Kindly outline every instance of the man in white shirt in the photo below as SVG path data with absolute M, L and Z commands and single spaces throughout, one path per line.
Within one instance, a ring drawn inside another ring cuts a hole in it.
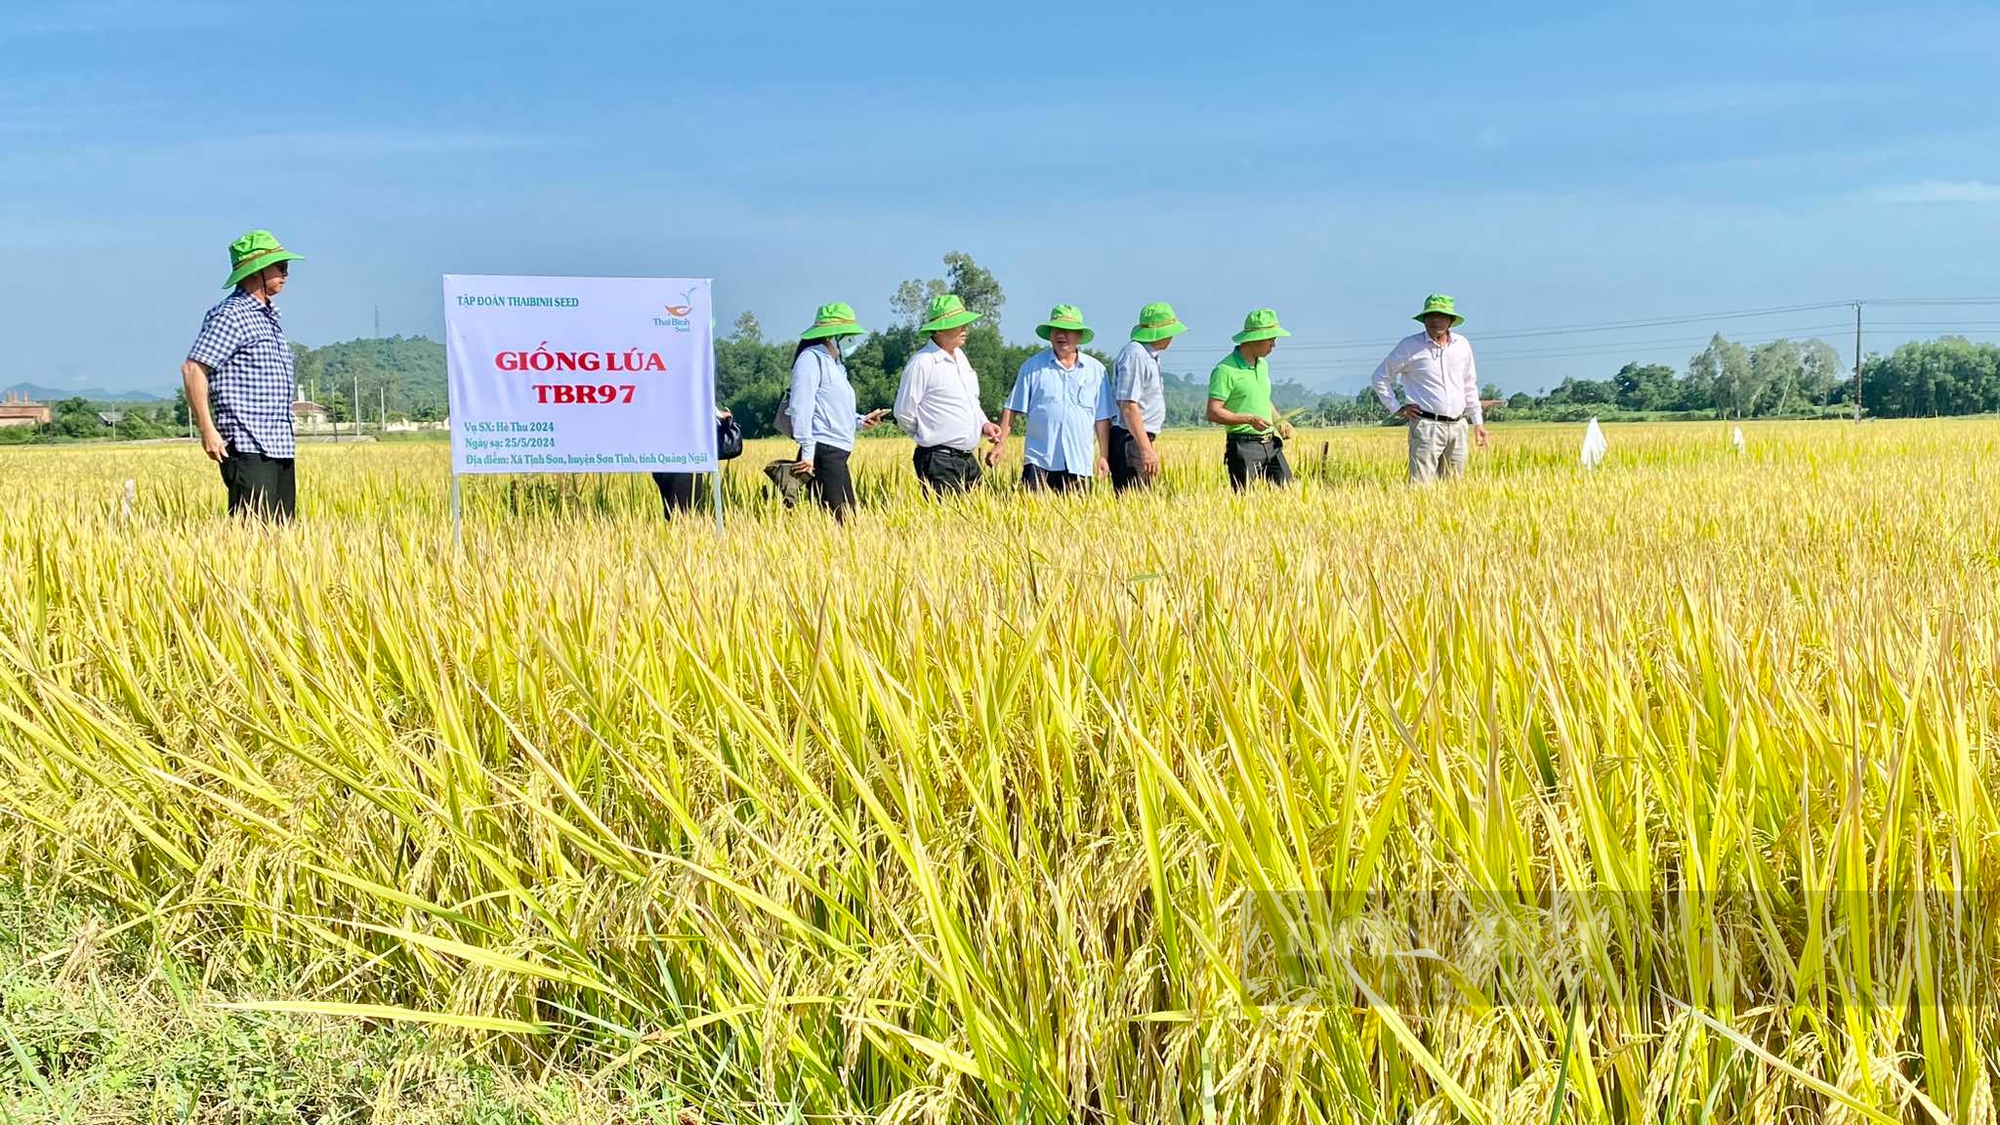
M 919 331 L 929 337 L 929 342 L 907 360 L 892 413 L 900 426 L 917 444 L 913 459 L 916 474 L 933 496 L 967 491 L 979 483 L 981 471 L 977 454 L 981 438 L 998 441 L 1000 430 L 982 411 L 978 376 L 962 349 L 970 326 L 981 317 L 953 293 L 933 298 Z
M 1468 339 L 1452 331 L 1465 320 L 1457 314 L 1452 296 L 1433 293 L 1415 317 L 1426 329 L 1401 341 L 1373 372 L 1373 391 L 1384 408 L 1408 421 L 1408 473 L 1411 484 L 1424 484 L 1462 474 L 1468 457 L 1468 426 L 1482 448 L 1487 444 L 1473 350 Z M 1394 383 L 1401 378 L 1404 402 L 1399 406 L 1394 393 Z

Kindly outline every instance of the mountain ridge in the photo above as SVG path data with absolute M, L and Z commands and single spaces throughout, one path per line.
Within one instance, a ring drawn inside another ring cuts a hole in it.
M 19 394 L 38 402 L 51 403 L 71 398 L 81 398 L 95 402 L 121 402 L 144 403 L 170 401 L 174 396 L 171 390 L 163 394 L 137 390 L 113 391 L 95 387 L 83 388 L 58 388 L 37 384 L 30 381 L 22 381 L 0 389 L 0 396 Z

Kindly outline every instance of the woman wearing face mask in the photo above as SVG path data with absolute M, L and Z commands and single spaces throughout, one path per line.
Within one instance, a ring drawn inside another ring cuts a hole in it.
M 820 307 L 813 325 L 801 334 L 792 369 L 790 397 L 792 432 L 799 442 L 799 453 L 791 471 L 808 480 L 808 487 L 821 503 L 842 521 L 854 507 L 855 497 L 847 462 L 858 430 L 873 428 L 888 411 L 878 410 L 864 416 L 855 414 L 855 395 L 844 363 L 866 338 L 849 305 L 837 302 Z

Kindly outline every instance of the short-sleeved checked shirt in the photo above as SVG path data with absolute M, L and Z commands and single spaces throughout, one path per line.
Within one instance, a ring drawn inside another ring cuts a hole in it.
M 1128 342 L 1115 358 L 1112 378 L 1114 403 L 1134 402 L 1140 405 L 1143 426 L 1148 434 L 1157 434 L 1165 425 L 1166 405 L 1162 374 L 1157 352 L 1146 343 L 1135 341 Z M 1125 419 L 1121 411 L 1112 418 L 1114 428 L 1125 428 Z
M 214 425 L 232 452 L 256 452 L 272 458 L 295 458 L 292 406 L 296 393 L 293 359 L 275 308 L 238 288 L 209 311 L 188 358 L 209 368 L 209 408 Z

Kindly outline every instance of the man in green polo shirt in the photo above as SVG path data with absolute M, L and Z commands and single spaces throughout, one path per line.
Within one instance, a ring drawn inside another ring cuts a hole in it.
M 1282 444 L 1291 437 L 1291 428 L 1274 409 L 1267 360 L 1279 337 L 1289 336 L 1272 309 L 1258 309 L 1247 315 L 1243 330 L 1234 336 L 1235 350 L 1215 367 L 1208 384 L 1207 420 L 1227 427 L 1225 459 L 1232 487 L 1240 491 L 1257 480 L 1284 486 L 1293 480 Z

